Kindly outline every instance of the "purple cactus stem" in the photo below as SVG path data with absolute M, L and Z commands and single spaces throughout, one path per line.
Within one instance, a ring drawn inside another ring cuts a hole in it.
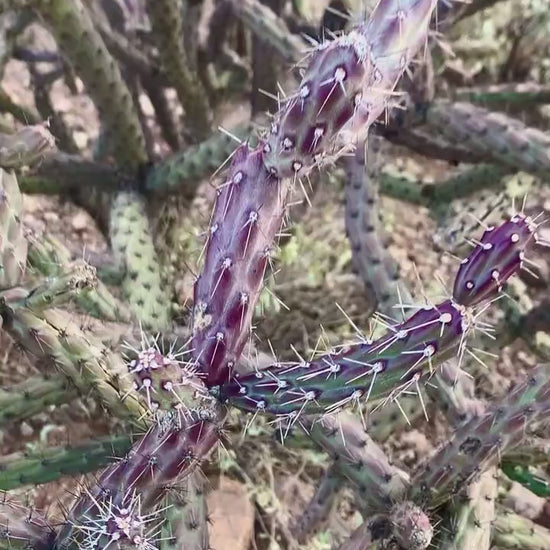
M 521 269 L 524 258 L 524 250 L 534 234 L 535 227 L 531 219 L 522 214 L 516 214 L 509 220 L 496 227 L 492 226 L 485 231 L 480 241 L 470 255 L 462 261 L 454 282 L 453 297 L 456 302 L 465 306 L 474 306 L 495 296 L 501 290 L 504 283 Z
M 276 364 L 265 370 L 235 378 L 220 387 L 220 398 L 243 410 L 251 412 L 263 412 L 295 418 L 299 413 L 310 414 L 332 412 L 348 404 L 357 403 L 361 398 L 378 399 L 398 394 L 417 382 L 420 377 L 456 351 L 470 327 L 469 319 L 462 308 L 450 299 L 438 305 L 421 309 L 404 323 L 391 327 L 383 337 L 372 342 L 365 341 L 351 345 L 338 353 L 329 353 L 312 361 L 281 366 Z

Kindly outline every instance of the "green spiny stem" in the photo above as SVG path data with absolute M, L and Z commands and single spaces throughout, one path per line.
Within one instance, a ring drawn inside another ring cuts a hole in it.
M 491 550 L 491 538 L 492 524 L 495 518 L 495 503 L 498 491 L 497 474 L 497 467 L 492 467 L 482 473 L 478 480 L 471 483 L 464 498 L 452 503 L 450 513 L 449 525 L 444 528 L 446 534 L 445 539 L 440 546 L 440 550 Z
M 361 500 L 363 511 L 374 512 L 383 511 L 393 502 L 406 494 L 409 487 L 409 475 L 390 463 L 382 450 L 350 415 L 342 413 L 337 417 L 329 416 L 319 419 L 311 417 L 302 418 L 300 424 L 310 437 L 334 459 L 334 463 L 338 472 L 351 482 Z
M 526 382 L 520 385 L 499 405 L 488 409 L 486 413 L 463 424 L 456 431 L 454 436 L 447 444 L 443 445 L 431 459 L 418 467 L 413 477 L 413 496 L 431 507 L 435 507 L 455 495 L 472 480 L 475 474 L 495 464 L 506 450 L 521 444 L 525 436 L 525 427 L 534 420 L 544 421 L 550 417 L 550 365 L 535 368 Z
M 0 166 L 4 168 L 17 168 L 34 164 L 44 157 L 45 153 L 55 148 L 55 142 L 53 137 L 48 131 L 44 125 L 35 125 L 33 126 L 27 126 L 13 134 L 0 134 Z
M 437 126 L 432 126 L 426 127 L 422 126 L 410 128 L 398 126 L 396 127 L 390 123 L 387 127 L 380 125 L 377 129 L 378 132 L 394 144 L 404 146 L 413 151 L 429 158 L 433 158 L 446 161 L 455 164 L 459 162 L 470 163 L 490 162 L 494 161 L 492 156 L 485 154 L 481 151 L 468 147 L 463 143 L 459 141 L 452 141 L 446 137 L 442 130 Z
M 452 99 L 459 101 L 465 101 L 473 103 L 478 103 L 486 105 L 499 104 L 504 104 L 508 107 L 520 107 L 525 108 L 542 103 L 550 103 L 550 86 L 536 83 L 537 82 L 525 83 L 510 83 L 457 89 L 452 91 Z
M 146 178 L 145 186 L 148 191 L 160 193 L 174 191 L 188 199 L 192 199 L 196 193 L 199 181 L 219 168 L 230 156 L 235 151 L 237 143 L 232 137 L 222 132 L 217 132 L 201 143 L 187 148 L 184 152 L 176 154 L 164 160 L 157 165 L 152 167 Z M 248 136 L 249 128 L 239 127 L 229 131 L 238 139 L 244 139 Z
M 62 51 L 74 65 L 97 109 L 114 148 L 114 156 L 119 163 L 130 168 L 136 168 L 147 161 L 143 136 L 136 111 L 132 102 L 131 94 L 125 84 L 119 68 L 108 51 L 101 37 L 95 28 L 82 0 L 67 2 L 63 0 L 32 0 L 33 7 L 49 26 Z
M 31 235 L 28 239 L 29 244 L 28 259 L 30 267 L 46 277 L 54 277 L 59 276 L 71 261 L 71 254 L 61 242 L 50 236 L 43 236 L 39 238 Z M 87 287 L 77 294 L 76 300 L 82 309 L 91 315 L 113 322 L 130 322 L 132 317 L 126 306 L 113 295 L 101 281 L 97 280 L 93 288 Z
M 147 0 L 146 5 L 156 43 L 159 49 L 160 56 L 170 82 L 175 88 L 185 112 L 185 118 L 188 124 L 189 134 L 195 140 L 204 139 L 210 132 L 210 111 L 207 96 L 202 87 L 200 80 L 191 67 L 182 37 L 183 31 L 182 10 L 182 4 L 180 0 Z
M 15 175 L 0 168 L 0 289 L 12 287 L 19 283 L 24 274 L 27 256 L 27 245 L 21 220 L 22 214 L 22 198 Z
M 518 120 L 501 113 L 491 112 L 467 103 L 453 103 L 442 101 L 430 103 L 426 113 L 426 121 L 429 127 L 435 128 L 452 142 L 459 143 L 483 154 L 488 158 L 512 168 L 536 174 L 543 174 L 550 172 L 550 136 L 534 128 L 530 128 Z
M 288 63 L 294 63 L 307 51 L 308 47 L 307 43 L 297 36 L 290 33 L 283 19 L 279 17 L 268 7 L 255 0 L 240 0 L 233 2 L 234 11 L 242 20 L 254 33 L 257 37 L 271 47 Z
M 167 328 L 170 322 L 171 308 L 169 298 L 163 283 L 147 215 L 144 201 L 137 193 L 129 192 L 119 192 L 115 198 L 111 207 L 110 233 L 111 245 L 120 266 L 124 271 L 123 291 L 128 300 L 128 304 L 134 315 L 142 322 L 144 326 L 153 330 L 162 330 Z
M 206 479 L 203 473 L 197 469 L 183 481 L 183 487 L 170 491 L 166 497 L 166 505 L 165 520 L 162 527 L 159 550 L 209 550 L 208 513 L 206 498 Z
M 0 496 L 0 550 L 50 550 L 55 536 L 55 532 L 52 526 L 50 526 L 45 517 L 38 512 L 30 508 L 24 506 L 3 492 Z
M 49 379 L 34 377 L 14 386 L 0 388 L 0 426 L 15 421 L 20 421 L 33 416 L 52 405 L 57 405 L 69 402 L 75 398 L 77 394 L 70 386 L 66 379 L 59 377 L 53 377 Z M 0 484 L 1 489 L 8 489 Z
M 33 485 L 47 483 L 66 476 L 83 475 L 107 466 L 116 460 L 125 456 L 132 446 L 132 438 L 127 435 L 116 435 L 88 442 L 84 444 L 72 447 L 59 446 L 26 453 L 17 453 L 0 457 L 0 490 L 11 490 L 26 485 Z
M 38 314 L 47 308 L 60 306 L 79 294 L 95 287 L 97 280 L 95 269 L 82 260 L 74 263 L 65 273 L 45 279 L 37 286 L 29 288 L 14 287 L 8 290 L 0 292 L 0 299 L 10 308 L 27 308 Z
M 0 315 L 3 319 L 3 328 L 28 352 L 38 358 L 47 359 L 50 364 L 72 382 L 81 394 L 87 395 L 91 389 L 100 400 L 112 413 L 124 418 L 129 418 L 143 425 L 147 415 L 147 410 L 135 394 L 131 377 L 127 376 L 127 366 L 120 356 L 113 353 L 91 334 L 85 334 L 67 314 L 58 310 L 48 310 L 39 315 L 26 308 L 10 308 L 5 305 L 0 305 Z
M 342 486 L 341 478 L 335 465 L 332 465 L 324 474 L 319 483 L 314 494 L 306 506 L 305 510 L 300 515 L 293 523 L 291 528 L 293 537 L 301 544 L 305 544 L 312 535 L 323 528 L 323 526 L 328 520 L 335 503 L 336 498 Z
M 504 509 L 499 509 L 493 525 L 493 542 L 498 548 L 514 550 L 550 550 L 550 530 L 526 518 Z
M 125 179 L 123 174 L 118 170 L 110 166 L 100 164 L 76 155 L 70 155 L 66 153 L 58 152 L 46 156 L 38 166 L 20 176 L 20 182 L 21 190 L 25 193 L 54 194 L 61 194 L 66 191 L 76 189 L 89 189 L 93 187 L 100 189 L 116 190 Z

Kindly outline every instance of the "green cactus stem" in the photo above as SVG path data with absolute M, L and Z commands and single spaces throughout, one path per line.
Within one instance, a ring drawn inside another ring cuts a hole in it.
M 44 125 L 35 125 L 25 127 L 13 134 L 0 134 L 0 166 L 7 169 L 19 168 L 25 166 L 29 166 L 36 163 L 42 159 L 45 153 L 55 149 L 55 142 L 53 137 Z
M 466 103 L 452 103 L 441 101 L 431 103 L 426 113 L 426 121 L 429 127 L 435 128 L 452 142 L 462 144 L 472 150 L 480 152 L 489 159 L 503 164 L 512 168 L 535 174 L 547 174 L 550 170 L 550 137 L 546 134 L 537 129 L 528 127 L 520 121 L 512 118 L 502 113 L 488 111 L 482 108 Z
M 11 308 L 27 308 L 38 314 L 47 308 L 60 306 L 88 289 L 93 289 L 97 282 L 95 269 L 82 260 L 72 264 L 66 273 L 62 273 L 58 276 L 50 277 L 44 280 L 37 286 L 30 288 L 15 287 L 0 293 L 0 299 Z
M 442 530 L 446 532 L 445 541 L 440 545 L 441 550 L 491 550 L 492 526 L 495 516 L 495 503 L 498 491 L 497 472 L 496 467 L 492 467 L 482 473 L 479 478 L 471 483 L 464 498 L 452 503 L 451 508 L 449 525 Z
M 550 365 L 538 367 L 531 372 L 527 381 L 515 388 L 501 404 L 488 409 L 486 413 L 465 423 L 458 428 L 450 441 L 442 446 L 430 460 L 419 466 L 413 476 L 413 495 L 431 507 L 437 506 L 461 491 L 479 471 L 483 471 L 498 462 L 505 451 L 521 444 L 525 436 L 525 428 L 532 421 L 546 421 L 550 416 Z
M 452 97 L 454 100 L 485 105 L 504 104 L 508 107 L 516 107 L 527 108 L 531 106 L 539 104 L 550 103 L 550 86 L 539 84 L 535 82 L 527 82 L 525 83 L 509 83 L 457 89 L 452 91 Z
M 113 413 L 122 418 L 128 418 L 142 426 L 146 424 L 147 408 L 134 393 L 131 377 L 127 377 L 127 366 L 120 356 L 113 353 L 91 334 L 85 333 L 66 313 L 53 309 L 47 310 L 38 315 L 28 308 L 11 308 L 5 304 L 0 304 L 0 315 L 3 319 L 3 329 L 29 353 L 37 358 L 44 358 L 59 372 L 70 380 L 82 395 L 87 395 L 91 389 L 104 405 Z
M 134 315 L 143 323 L 144 327 L 154 330 L 163 330 L 167 328 L 170 322 L 171 307 L 167 293 L 162 280 L 145 206 L 145 201 L 135 192 L 119 192 L 116 197 L 111 207 L 110 232 L 111 243 L 115 256 L 121 269 L 125 272 L 125 276 L 122 287 Z
M 15 175 L 0 168 L 0 289 L 12 287 L 19 283 L 25 271 L 27 256 L 27 245 L 21 220 L 22 212 L 22 198 Z
M 507 462 L 502 465 L 503 472 L 511 479 L 520 483 L 525 487 L 538 496 L 545 498 L 550 498 L 550 480 L 543 472 L 539 471 L 541 475 L 537 475 L 536 470 L 534 470 L 528 466 L 517 465 Z
M 3 492 L 0 496 L 0 549 L 5 550 L 50 550 L 55 536 L 55 532 L 53 528 L 40 513 L 30 508 L 24 506 Z
M 70 263 L 71 254 L 62 243 L 50 236 L 36 236 L 32 235 L 27 238 L 29 242 L 28 261 L 31 268 L 46 277 L 59 277 Z M 93 288 L 89 286 L 83 289 L 74 297 L 83 310 L 91 315 L 108 321 L 119 322 L 131 322 L 132 316 L 124 304 L 114 296 L 100 280 L 96 280 Z
M 159 550 L 209 550 L 208 511 L 205 497 L 206 487 L 206 479 L 203 473 L 198 469 L 183 481 L 183 487 L 169 491 L 166 500 L 166 517 L 162 527 L 160 545 Z
M 500 509 L 493 525 L 493 542 L 499 549 L 520 550 L 550 550 L 550 530 L 526 518 L 505 509 Z
M 63 0 L 32 0 L 32 6 L 50 27 L 59 46 L 77 70 L 98 110 L 104 123 L 114 150 L 114 156 L 121 165 L 136 168 L 147 161 L 143 136 L 136 111 L 133 104 L 131 95 L 123 80 L 119 67 L 114 61 L 96 29 L 82 0 L 67 2 Z
M 49 379 L 34 377 L 13 386 L 0 388 L 0 426 L 15 421 L 20 421 L 33 416 L 50 406 L 69 402 L 75 398 L 77 394 L 67 381 L 61 377 L 53 377 Z M 8 489 L 0 484 L 1 489 Z
M 59 479 L 66 475 L 83 475 L 109 465 L 117 458 L 122 458 L 130 450 L 132 443 L 132 437 L 125 435 L 115 435 L 72 447 L 56 447 L 43 449 L 28 453 L 17 453 L 0 457 L 0 490 L 9 490 L 26 485 L 42 484 Z
M 390 463 L 382 450 L 369 436 L 355 419 L 348 414 L 342 413 L 336 417 L 330 415 L 318 420 L 308 417 L 302 418 L 300 424 L 310 437 L 333 458 L 336 471 L 350 481 L 361 500 L 363 511 L 370 513 L 382 511 L 406 493 L 409 487 L 409 475 Z
M 161 60 L 171 84 L 175 87 L 179 99 L 185 111 L 185 118 L 188 125 L 189 134 L 195 140 L 204 139 L 210 132 L 210 111 L 207 96 L 198 77 L 192 69 L 188 57 L 189 53 L 184 49 L 183 32 L 183 8 L 181 0 L 147 0 L 146 5 Z

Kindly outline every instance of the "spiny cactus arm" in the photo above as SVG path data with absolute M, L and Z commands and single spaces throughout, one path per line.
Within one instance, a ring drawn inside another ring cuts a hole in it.
M 163 330 L 167 328 L 170 322 L 171 309 L 169 296 L 164 286 L 145 207 L 145 202 L 136 192 L 126 192 L 122 191 L 117 194 L 112 203 L 110 214 L 110 241 L 118 264 L 125 275 L 122 287 L 124 293 L 128 300 L 128 305 L 132 312 L 140 321 L 144 327 L 154 330 Z
M 133 420 L 143 426 L 147 417 L 147 409 L 134 393 L 131 377 L 127 375 L 128 369 L 121 357 L 113 353 L 90 334 L 85 334 L 66 313 L 53 309 L 37 314 L 27 308 L 11 308 L 6 305 L 0 305 L 0 314 L 3 319 L 3 329 L 28 352 L 38 358 L 45 358 L 59 372 L 68 378 L 82 395 L 87 395 L 91 389 L 102 403 L 115 415 Z
M 194 291 L 193 332 L 192 348 L 195 359 L 202 370 L 208 373 L 208 385 L 216 385 L 228 380 L 248 338 L 254 307 L 259 295 L 275 238 L 283 223 L 287 196 L 291 183 L 288 179 L 280 180 L 270 175 L 264 166 L 262 146 L 252 149 L 247 145 L 242 145 L 234 154 L 232 164 L 224 182 L 220 187 L 208 234 L 203 272 L 196 281 Z
M 0 289 L 12 287 L 19 283 L 25 273 L 28 246 L 24 233 L 22 221 L 22 196 L 19 189 L 17 179 L 15 175 L 0 168 Z
M 53 137 L 44 125 L 39 125 L 27 126 L 18 131 L 13 134 L 0 134 L 0 166 L 8 169 L 19 168 L 25 166 L 29 166 L 36 163 L 42 159 L 45 153 L 55 149 L 55 142 Z
M 181 0 L 146 0 L 146 7 L 152 25 L 152 29 L 162 62 L 171 83 L 175 88 L 179 99 L 185 111 L 185 118 L 189 127 L 189 135 L 195 140 L 205 139 L 210 132 L 210 112 L 207 95 L 203 89 L 200 80 L 191 67 L 182 37 L 183 31 L 183 8 Z
M 83 261 L 77 261 L 65 271 L 56 276 L 46 278 L 34 287 L 16 287 L 0 292 L 0 300 L 11 308 L 27 308 L 38 314 L 48 308 L 63 305 L 88 289 L 93 289 L 97 283 L 96 270 Z
M 308 46 L 304 40 L 297 36 L 290 33 L 284 20 L 268 7 L 255 0 L 233 0 L 232 3 L 234 12 L 254 33 L 257 38 L 273 48 L 287 63 L 294 63 L 307 52 Z
M 53 194 L 61 194 L 69 190 L 80 188 L 92 188 L 116 190 L 124 179 L 120 170 L 106 165 L 102 165 L 77 155 L 72 155 L 61 152 L 45 155 L 41 163 L 30 170 L 19 176 L 21 190 L 26 193 Z
M 301 177 L 333 155 L 340 156 L 346 150 L 337 148 L 343 144 L 348 146 L 365 138 L 370 126 L 388 106 L 388 97 L 408 64 L 425 43 L 430 19 L 436 3 L 430 0 L 394 4 L 393 1 L 379 3 L 368 20 L 347 34 L 320 45 L 311 55 L 299 89 L 285 100 L 283 109 L 275 118 L 265 149 L 265 164 L 271 173 L 280 177 Z
M 502 104 L 509 106 L 525 108 L 542 103 L 550 103 L 550 86 L 534 82 L 520 83 L 509 83 L 475 87 L 459 88 L 452 91 L 452 98 L 457 101 L 474 103 L 478 103 L 483 105 Z
M 83 475 L 107 466 L 115 460 L 123 458 L 132 446 L 132 437 L 127 435 L 116 435 L 92 441 L 76 446 L 62 446 L 43 449 L 28 453 L 16 453 L 0 457 L 0 490 L 11 490 L 26 485 L 31 485 L 47 483 L 69 475 Z
M 550 462 L 550 440 L 543 438 L 534 436 L 525 440 L 521 446 L 510 450 L 503 458 L 505 463 L 516 465 L 531 466 Z
M 498 548 L 514 550 L 550 550 L 550 530 L 520 515 L 514 513 L 506 509 L 499 509 L 495 520 L 493 524 L 493 542 Z
M 95 28 L 89 14 L 81 0 L 69 2 L 62 0 L 32 0 L 33 7 L 49 26 L 62 51 L 76 68 L 99 112 L 106 130 L 113 145 L 115 157 L 120 164 L 132 168 L 136 168 L 147 161 L 143 136 L 137 114 L 132 101 L 131 95 L 122 77 L 120 69 L 111 56 L 100 35 Z
M 162 193 L 173 191 L 183 195 L 187 199 L 192 199 L 196 193 L 199 181 L 219 168 L 237 148 L 238 144 L 232 137 L 224 132 L 217 132 L 200 144 L 192 145 L 183 152 L 174 154 L 151 168 L 146 177 L 145 186 L 147 191 Z M 244 127 L 238 127 L 230 130 L 230 134 L 243 141 L 247 137 L 251 128 Z
M 301 544 L 305 544 L 310 537 L 316 532 L 322 529 L 324 525 L 327 521 L 334 506 L 336 498 L 342 486 L 342 479 L 339 474 L 335 465 L 331 465 L 325 472 L 305 509 L 291 526 L 291 531 L 294 538 Z
M 24 506 L 6 494 L 1 492 L 0 497 L 0 549 L 5 550 L 27 550 L 30 548 L 33 550 L 50 550 L 55 536 L 55 532 L 52 526 L 48 522 L 45 517 L 36 511 Z
M 183 481 L 181 488 L 175 488 L 168 492 L 166 503 L 165 521 L 162 526 L 160 546 L 159 550 L 209 550 L 208 511 L 205 495 L 206 491 L 206 479 L 203 473 L 197 468 L 194 472 Z
M 218 411 L 203 409 L 190 411 L 175 418 L 165 417 L 165 421 L 153 425 L 132 449 L 126 457 L 106 469 L 95 484 L 84 491 L 72 509 L 68 520 L 60 531 L 56 540 L 57 548 L 68 550 L 81 548 L 84 543 L 94 541 L 101 546 L 120 538 L 131 547 L 135 535 L 149 541 L 151 522 L 144 523 L 140 516 L 151 513 L 153 508 L 172 486 L 191 474 L 214 446 L 218 439 Z M 131 534 L 118 528 L 118 520 L 123 510 L 135 520 Z M 152 514 L 151 521 L 161 517 Z
M 65 271 L 70 263 L 70 253 L 61 242 L 50 236 L 29 236 L 28 261 L 30 268 L 47 277 L 57 277 Z M 75 299 L 81 308 L 91 315 L 108 321 L 119 322 L 128 322 L 132 321 L 132 316 L 124 304 L 117 299 L 100 280 L 96 280 L 94 285 L 89 285 L 76 294 Z
M 495 503 L 498 491 L 497 468 L 492 467 L 482 473 L 479 478 L 471 483 L 464 498 L 460 498 L 455 502 L 451 504 L 449 523 L 441 530 L 445 533 L 444 539 L 440 546 L 440 550 L 491 550 L 492 527 L 495 516 Z
M 430 460 L 419 466 L 413 476 L 413 496 L 423 501 L 430 507 L 438 505 L 457 493 L 470 482 L 475 474 L 497 463 L 506 450 L 521 444 L 525 436 L 525 429 L 533 420 L 546 421 L 550 416 L 550 364 L 533 369 L 527 381 L 517 387 L 499 406 L 495 406 L 479 417 L 475 417 L 459 427 L 449 442 L 442 446 Z
M 474 151 L 481 153 L 488 158 L 512 168 L 536 174 L 543 174 L 550 172 L 550 136 L 539 130 L 527 126 L 517 119 L 512 118 L 502 113 L 490 112 L 483 108 L 466 103 L 452 103 L 444 101 L 434 101 L 429 106 L 426 112 L 426 122 L 428 126 L 436 129 L 452 142 L 461 144 Z
M 349 157 L 346 164 L 347 172 L 345 191 L 346 230 L 351 246 L 353 266 L 365 284 L 372 309 L 390 317 L 399 316 L 399 312 L 392 307 L 399 301 L 400 291 L 404 303 L 410 303 L 411 299 L 406 288 L 400 289 L 404 286 L 400 280 L 399 267 L 387 251 L 388 238 L 382 226 L 378 196 L 378 181 L 380 177 L 382 158 L 380 137 L 371 136 L 368 142 L 359 145 L 353 157 Z
M 57 405 L 69 402 L 74 399 L 77 394 L 64 377 L 53 377 L 49 379 L 34 377 L 16 385 L 0 389 L 0 425 L 4 425 L 10 422 L 20 421 L 33 416 L 52 405 Z M 7 490 L 8 488 L 0 484 L 0 488 Z
M 353 417 L 345 413 L 335 416 L 331 415 L 320 419 L 309 417 L 301 418 L 300 425 L 319 446 L 329 453 L 338 472 L 351 482 L 362 504 L 363 512 L 377 512 L 385 509 L 406 493 L 409 487 L 409 477 L 407 473 L 391 464 L 382 450 L 362 428 L 360 423 Z

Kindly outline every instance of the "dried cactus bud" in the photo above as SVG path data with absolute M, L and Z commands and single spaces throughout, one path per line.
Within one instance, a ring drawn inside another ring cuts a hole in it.
M 402 548 L 406 548 L 409 550 L 425 550 L 430 547 L 434 531 L 429 518 L 423 510 L 419 507 L 410 502 L 403 502 L 396 505 L 391 512 L 390 517 L 393 527 L 393 532 L 396 540 Z
M 456 275 L 453 292 L 453 297 L 456 302 L 465 306 L 475 306 L 481 302 L 491 298 L 501 290 L 502 286 L 509 278 L 520 270 L 524 257 L 524 250 L 534 234 L 535 227 L 531 219 L 521 214 L 516 214 L 509 220 L 497 227 L 491 226 L 485 232 L 474 250 L 468 257 L 464 259 Z

